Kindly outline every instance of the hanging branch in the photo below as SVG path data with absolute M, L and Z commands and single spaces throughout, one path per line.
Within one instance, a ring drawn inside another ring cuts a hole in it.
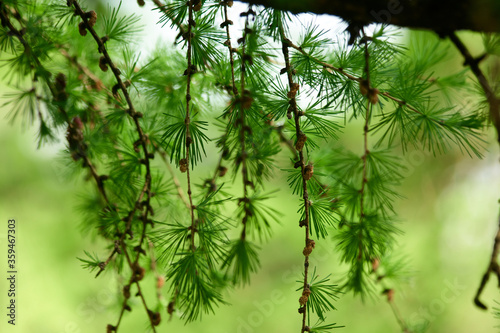
M 284 28 L 280 22 L 279 30 L 281 37 L 282 51 L 285 61 L 285 69 L 287 74 L 288 82 L 290 90 L 288 94 L 290 106 L 288 110 L 288 118 L 294 118 L 296 136 L 297 140 L 295 144 L 295 148 L 298 153 L 299 160 L 294 164 L 301 167 L 301 174 L 303 194 L 305 219 L 300 222 L 299 227 L 305 227 L 305 247 L 303 251 L 304 258 L 304 275 L 302 295 L 299 300 L 300 305 L 299 312 L 302 316 L 302 322 L 301 333 L 310 330 L 306 324 L 307 315 L 306 306 L 309 296 L 311 292 L 309 288 L 308 280 L 309 264 L 309 256 L 314 248 L 316 243 L 309 236 L 310 220 L 309 207 L 310 205 L 307 186 L 307 182 L 312 176 L 312 163 L 306 165 L 303 150 L 304 145 L 307 139 L 305 134 L 301 131 L 300 124 L 300 117 L 303 115 L 298 111 L 297 106 L 296 95 L 299 88 L 299 84 L 294 82 L 293 77 L 293 70 L 291 66 L 288 49 L 292 43 L 285 35 Z
M 401 328 L 402 332 L 407 333 L 412 333 L 405 321 L 397 305 L 394 300 L 395 294 L 395 290 L 392 288 L 388 288 L 384 286 L 384 281 L 385 275 L 378 273 L 378 269 L 381 263 L 379 259 L 377 258 L 372 260 L 372 273 L 374 273 L 376 281 L 381 283 L 383 288 L 382 294 L 384 294 L 389 305 L 398 323 Z
M 365 216 L 365 208 L 364 204 L 365 194 L 365 187 L 368 182 L 367 175 L 367 160 L 370 153 L 368 146 L 368 140 L 371 105 L 378 103 L 378 89 L 372 88 L 371 86 L 370 77 L 369 58 L 370 56 L 368 48 L 368 39 L 363 30 L 363 37 L 361 41 L 364 45 L 365 66 L 364 70 L 365 78 L 360 81 L 360 88 L 362 95 L 367 97 L 367 105 L 365 117 L 365 123 L 363 129 L 364 154 L 361 158 L 363 162 L 362 175 L 362 180 L 360 192 L 360 215 L 359 222 L 362 226 Z M 363 260 L 363 247 L 362 242 L 363 232 L 363 228 L 360 228 L 359 235 L 359 245 L 358 260 Z
M 223 43 L 228 49 L 229 53 L 231 73 L 231 90 L 226 89 L 228 93 L 232 94 L 233 96 L 237 96 L 239 93 L 235 83 L 234 56 L 235 48 L 234 50 L 232 46 L 229 26 L 233 25 L 233 21 L 229 19 L 227 7 L 232 7 L 234 1 L 230 0 L 222 0 L 220 4 L 224 9 L 224 22 L 221 23 L 220 27 L 225 28 L 227 40 Z M 227 168 L 222 166 L 222 162 L 224 158 L 228 153 L 224 145 L 222 151 L 220 155 L 212 178 L 206 180 L 205 183 L 209 185 L 209 190 L 207 194 L 208 195 L 213 192 L 217 189 L 216 181 L 217 177 L 223 177 L 227 171 Z M 227 128 L 223 135 L 224 139 L 228 134 L 228 130 Z
M 244 241 L 246 236 L 247 221 L 251 212 L 248 206 L 249 202 L 248 191 L 248 186 L 253 186 L 253 183 L 249 179 L 247 165 L 247 152 L 245 148 L 245 133 L 247 132 L 251 133 L 251 128 L 245 125 L 245 110 L 249 109 L 253 99 L 249 96 L 249 92 L 245 90 L 245 84 L 246 62 L 251 63 L 250 55 L 246 55 L 245 52 L 246 43 L 248 34 L 252 32 L 248 25 L 250 15 L 255 15 L 250 5 L 248 11 L 244 13 L 246 17 L 245 22 L 245 26 L 243 36 L 240 40 L 242 42 L 241 49 L 241 62 L 240 77 L 241 85 L 240 90 L 242 95 L 238 97 L 240 108 L 240 117 L 237 121 L 240 127 L 239 136 L 241 153 L 240 156 L 241 169 L 243 182 L 243 197 L 239 199 L 238 204 L 244 203 L 244 215 L 242 220 L 243 228 L 241 235 L 241 240 Z M 235 96 L 239 93 L 235 87 L 234 74 L 234 62 L 232 56 L 232 51 L 230 51 L 232 74 L 233 92 Z M 225 5 L 225 9 L 226 21 L 227 19 L 227 8 Z M 228 37 L 229 35 L 229 29 L 226 25 Z
M 188 19 L 187 42 L 187 68 L 186 72 L 187 76 L 186 101 L 186 114 L 185 118 L 186 132 L 186 154 L 185 161 L 181 161 L 181 165 L 185 163 L 187 175 L 188 198 L 189 198 L 191 222 L 191 248 L 194 253 L 195 250 L 194 236 L 196 228 L 194 214 L 194 209 L 192 197 L 190 172 L 189 161 L 190 145 L 192 141 L 189 128 L 191 120 L 190 116 L 191 86 L 191 76 L 193 71 L 192 58 L 192 28 L 195 23 L 193 19 L 193 5 L 192 1 L 187 1 L 188 11 Z
M 494 91 L 479 66 L 480 61 L 484 59 L 484 56 L 477 58 L 472 56 L 467 48 L 454 32 L 448 36 L 465 59 L 464 66 L 469 66 L 483 89 L 489 105 L 489 112 L 490 118 L 497 132 L 497 140 L 500 145 L 500 99 L 496 96 Z M 500 219 L 499 217 L 498 226 L 498 230 L 494 242 L 489 264 L 487 269 L 482 278 L 474 299 L 475 305 L 482 309 L 486 310 L 487 307 L 480 299 L 481 294 L 487 283 L 491 273 L 496 274 L 500 284 L 500 267 L 497 261 L 497 259 L 500 249 Z
M 132 209 L 126 218 L 126 225 L 125 230 L 121 235 L 108 259 L 101 265 L 97 276 L 103 271 L 115 253 L 123 253 L 125 256 L 132 272 L 130 280 L 124 289 L 124 294 L 125 298 L 122 307 L 121 313 L 116 326 L 108 325 L 108 332 L 117 331 L 120 324 L 124 311 L 129 308 L 127 303 L 130 296 L 130 287 L 133 282 L 137 285 L 138 292 L 149 318 L 153 332 L 156 332 L 155 327 L 159 324 L 161 319 L 158 313 L 154 313 L 148 308 L 143 294 L 140 287 L 139 282 L 144 277 L 144 268 L 139 266 L 138 261 L 141 253 L 146 253 L 142 248 L 145 236 L 147 224 L 153 224 L 151 219 L 148 218 L 148 214 L 154 215 L 150 202 L 152 196 L 151 187 L 151 180 L 150 159 L 154 158 L 154 154 L 149 152 L 147 147 L 148 137 L 143 131 L 138 120 L 142 117 L 142 114 L 136 111 L 127 90 L 130 82 L 124 83 L 120 77 L 121 72 L 115 65 L 106 49 L 105 44 L 107 38 L 100 38 L 93 27 L 97 19 L 97 15 L 94 11 L 84 12 L 76 0 L 68 0 L 68 6 L 73 6 L 77 15 L 81 17 L 82 21 L 79 26 L 80 34 L 86 35 L 88 30 L 97 43 L 99 52 L 103 54 L 100 60 L 100 65 L 104 64 L 111 69 L 116 79 L 117 83 L 113 88 L 113 93 L 118 98 L 118 90 L 121 90 L 125 98 L 128 108 L 127 112 L 133 120 L 139 137 L 138 141 L 142 147 L 144 158 L 139 161 L 146 166 L 146 172 L 144 185 Z M 142 211 L 141 218 L 143 226 L 139 244 L 133 249 L 138 253 L 133 263 L 130 258 L 126 247 L 124 241 L 127 234 L 131 234 L 131 225 L 136 211 Z

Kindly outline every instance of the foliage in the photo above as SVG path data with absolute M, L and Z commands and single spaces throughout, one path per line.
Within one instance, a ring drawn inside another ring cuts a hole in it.
M 294 43 L 290 27 L 299 25 L 300 18 L 276 10 L 250 7 L 238 17 L 227 16 L 233 1 L 172 1 L 157 8 L 163 13 L 159 24 L 179 30 L 175 46 L 160 45 L 147 56 L 131 45 L 140 29 L 138 14 L 123 15 L 121 4 L 99 13 L 82 8 L 78 1 L 69 0 L 66 6 L 51 2 L 0 1 L 0 48 L 4 65 L 9 68 L 7 80 L 16 90 L 4 96 L 11 120 L 39 124 L 39 145 L 53 140 L 66 130 L 66 155 L 85 170 L 90 195 L 82 199 L 81 211 L 86 218 L 84 232 L 94 232 L 111 243 L 107 257 L 86 252 L 81 266 L 95 272 L 116 269 L 122 278 L 123 307 L 116 325 L 108 324 L 108 332 L 118 331 L 124 310 L 129 310 L 130 287 L 136 286 L 153 332 L 164 314 L 177 314 L 188 323 L 225 305 L 224 295 L 227 289 L 250 283 L 252 275 L 260 268 L 260 243 L 271 239 L 272 231 L 280 220 L 280 208 L 272 205 L 273 178 L 286 176 L 290 189 L 285 189 L 297 207 L 296 218 L 305 235 L 304 271 L 300 285 L 299 313 L 303 315 L 302 332 L 328 332 L 341 326 L 324 323 L 342 293 L 351 291 L 362 296 L 386 291 L 379 282 L 384 278 L 391 283 L 404 276 L 405 261 L 392 259 L 400 229 L 396 226 L 398 190 L 406 171 L 395 150 L 423 149 L 437 155 L 458 149 L 471 156 L 481 156 L 486 118 L 482 109 L 464 110 L 452 95 L 470 86 L 462 70 L 440 78 L 435 72 L 449 52 L 436 37 L 428 45 L 421 34 L 412 35 L 410 47 L 399 46 L 395 29 L 379 25 L 367 27 L 353 45 L 347 45 L 345 33 L 333 42 L 325 31 L 312 24 L 301 26 L 299 39 Z M 348 271 L 320 277 L 309 260 L 318 241 L 335 247 Z M 153 270 L 166 279 L 169 304 L 147 299 L 139 287 L 146 272 Z M 340 140 L 343 128 L 363 122 L 363 142 Z M 486 51 L 498 55 L 498 36 L 485 36 Z M 149 240 L 155 246 L 154 256 L 145 253 Z M 379 261 L 385 269 L 385 277 L 376 276 Z M 208 170 L 212 160 L 219 160 L 214 170 Z M 209 154 L 217 148 L 221 154 L 215 157 Z

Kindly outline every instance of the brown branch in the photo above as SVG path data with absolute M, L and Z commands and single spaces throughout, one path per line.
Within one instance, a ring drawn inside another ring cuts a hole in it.
M 307 182 L 312 176 L 312 169 L 306 172 L 305 156 L 304 158 L 303 148 L 307 139 L 305 135 L 301 130 L 300 125 L 300 118 L 303 114 L 298 112 L 297 105 L 296 96 L 299 87 L 297 83 L 294 83 L 292 70 L 288 49 L 291 45 L 290 40 L 285 36 L 284 27 L 280 24 L 279 29 L 281 37 L 282 47 L 282 51 L 285 61 L 286 71 L 290 90 L 288 94 L 290 107 L 288 115 L 289 119 L 293 115 L 295 126 L 297 140 L 294 148 L 297 150 L 299 159 L 296 164 L 300 166 L 301 170 L 302 187 L 303 193 L 305 219 L 299 223 L 299 227 L 305 226 L 305 246 L 303 251 L 304 259 L 304 275 L 302 295 L 299 300 L 300 307 L 299 312 L 302 316 L 302 320 L 301 333 L 307 332 L 307 328 L 306 324 L 307 314 L 306 308 L 308 299 L 310 292 L 308 281 L 309 263 L 309 256 L 315 246 L 315 242 L 309 238 L 310 220 L 310 216 L 309 207 L 310 203 L 308 195 Z M 307 167 L 312 168 L 309 164 Z
M 488 102 L 490 118 L 497 132 L 497 140 L 500 145 L 500 100 L 496 95 L 490 84 L 480 68 L 479 63 L 482 59 L 482 57 L 477 59 L 472 56 L 467 48 L 454 32 L 448 36 L 465 59 L 464 66 L 468 65 L 478 80 L 484 92 Z M 489 264 L 487 269 L 482 278 L 474 299 L 475 305 L 482 309 L 486 310 L 487 306 L 480 301 L 480 296 L 488 281 L 491 273 L 496 273 L 500 287 L 500 267 L 497 261 L 498 254 L 500 249 L 500 219 L 497 233 L 494 242 Z
M 118 247 L 122 248 L 121 252 L 126 256 L 131 272 L 131 279 L 137 286 L 139 295 L 149 318 L 153 332 L 156 332 L 155 326 L 159 324 L 159 316 L 155 314 L 148 308 L 145 300 L 140 288 L 139 282 L 144 274 L 143 269 L 139 267 L 138 262 L 140 253 L 144 251 L 142 247 L 148 223 L 152 224 L 152 221 L 148 219 L 148 214 L 154 215 L 150 202 L 152 196 L 151 187 L 151 178 L 150 159 L 154 158 L 154 154 L 149 152 L 147 147 L 148 137 L 143 131 L 139 122 L 142 114 L 136 111 L 127 90 L 127 86 L 121 79 L 120 75 L 121 73 L 112 60 L 105 46 L 105 40 L 99 37 L 93 27 L 97 16 L 95 12 L 84 12 L 76 0 L 70 0 L 67 5 L 75 7 L 75 13 L 82 18 L 82 22 L 79 27 L 81 35 L 83 30 L 91 33 L 98 46 L 98 51 L 103 54 L 105 65 L 110 67 L 117 82 L 116 88 L 113 88 L 113 93 L 117 95 L 117 89 L 121 90 L 126 101 L 128 108 L 127 112 L 133 120 L 139 137 L 139 141 L 145 157 L 139 161 L 146 166 L 145 180 L 144 185 L 135 203 L 133 208 L 125 219 L 127 221 L 125 229 L 121 234 L 112 252 L 104 264 L 100 268 L 98 275 L 103 271 L 115 253 L 119 252 Z M 127 234 L 131 234 L 131 225 L 137 210 L 144 210 L 141 216 L 143 227 L 139 244 L 135 247 L 137 254 L 134 262 L 132 263 L 128 254 L 124 241 Z M 126 297 L 123 304 L 119 320 L 117 326 L 112 330 L 117 331 L 125 308 L 128 306 Z M 143 275 L 139 278 L 138 270 Z
M 363 162 L 362 177 L 362 182 L 360 192 L 360 216 L 359 220 L 360 226 L 364 222 L 365 212 L 364 208 L 365 190 L 366 184 L 368 183 L 367 174 L 367 160 L 370 153 L 368 146 L 368 141 L 370 116 L 370 108 L 372 104 L 370 98 L 367 98 L 367 105 L 365 117 L 365 123 L 363 129 L 364 154 L 361 158 Z M 371 96 L 373 89 L 371 86 L 370 79 L 369 59 L 368 42 L 366 38 L 364 40 L 365 71 L 365 79 L 361 80 L 360 87 L 363 95 Z M 359 239 L 358 260 L 363 260 L 363 246 L 362 242 L 363 234 L 363 230 L 361 227 L 358 235 Z M 364 31 L 363 34 L 366 37 Z
M 189 164 L 190 160 L 189 156 L 192 139 L 190 135 L 190 131 L 189 127 L 191 122 L 190 115 L 190 105 L 191 97 L 190 93 L 191 83 L 191 76 L 193 71 L 192 64 L 192 28 L 194 23 L 193 14 L 193 5 L 191 1 L 187 1 L 188 10 L 188 20 L 187 43 L 187 68 L 186 72 L 187 76 L 186 101 L 186 114 L 185 118 L 186 132 L 186 153 L 187 179 L 188 195 L 190 207 L 191 223 L 191 248 L 193 252 L 196 250 L 194 239 L 196 227 L 194 212 L 195 207 L 193 205 L 191 186 L 190 168 Z
M 448 36 L 463 56 L 465 60 L 464 66 L 469 66 L 476 77 L 482 88 L 488 101 L 490 117 L 495 128 L 497 132 L 497 139 L 500 145 L 500 99 L 496 96 L 494 91 L 479 66 L 479 64 L 483 57 L 478 58 L 474 58 L 466 47 L 454 32 Z
M 351 30 L 359 30 L 370 23 L 381 23 L 397 25 L 403 27 L 432 30 L 440 34 L 457 30 L 469 30 L 487 32 L 500 32 L 500 6 L 497 0 L 484 0 L 480 1 L 466 0 L 445 0 L 439 1 L 417 0 L 352 0 L 348 1 L 340 0 L 243 0 L 243 2 L 264 6 L 295 13 L 310 12 L 318 14 L 328 14 L 340 17 L 351 25 Z
M 241 235 L 241 240 L 245 240 L 246 236 L 247 221 L 250 216 L 250 211 L 248 208 L 249 201 L 248 194 L 248 187 L 251 183 L 248 176 L 247 161 L 247 154 L 245 146 L 245 133 L 251 129 L 247 129 L 245 123 L 245 110 L 251 107 L 252 100 L 245 88 L 246 58 L 245 52 L 247 37 L 251 30 L 248 26 L 250 16 L 253 12 L 250 5 L 248 10 L 246 13 L 245 26 L 242 39 L 241 52 L 241 57 L 240 82 L 241 86 L 240 90 L 241 94 L 238 98 L 240 106 L 240 117 L 237 123 L 240 126 L 239 135 L 241 154 L 240 156 L 242 168 L 241 168 L 243 183 L 243 197 L 239 199 L 239 204 L 243 203 L 244 207 L 244 215 L 242 220 L 243 228 Z M 234 79 L 234 65 L 232 65 L 233 71 L 233 93 L 237 94 L 238 92 L 235 86 Z M 227 21 L 227 8 L 225 5 L 226 19 Z M 226 26 L 228 35 L 229 37 L 229 28 Z M 231 59 L 232 57 L 232 51 L 230 51 Z

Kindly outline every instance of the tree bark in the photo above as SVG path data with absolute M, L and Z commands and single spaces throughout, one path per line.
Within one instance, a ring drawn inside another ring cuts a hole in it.
M 411 28 L 432 30 L 443 36 L 457 30 L 468 30 L 484 32 L 500 32 L 500 0 L 241 0 L 247 3 L 266 6 L 295 13 L 310 12 L 318 14 L 329 14 L 341 17 L 353 27 L 359 28 L 370 23 L 386 23 Z

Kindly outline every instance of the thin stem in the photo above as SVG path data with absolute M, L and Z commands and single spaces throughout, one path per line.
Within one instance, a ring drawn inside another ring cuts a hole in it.
M 368 182 L 367 175 L 367 160 L 369 155 L 368 142 L 369 127 L 370 113 L 371 102 L 369 96 L 367 96 L 367 106 L 365 118 L 365 123 L 363 128 L 364 146 L 364 153 L 362 157 L 363 163 L 362 178 L 362 182 L 360 192 L 360 217 L 359 222 L 361 225 L 364 221 L 365 213 L 364 201 L 365 197 L 365 187 Z M 372 87 L 370 81 L 369 57 L 368 44 L 367 39 L 365 38 L 364 46 L 365 64 L 365 80 L 360 84 L 365 84 L 367 92 L 367 95 L 371 94 Z M 358 260 L 363 260 L 363 248 L 362 244 L 363 232 L 363 228 L 360 228 L 359 235 L 358 234 L 359 239 Z M 363 29 L 363 35 L 365 36 Z
M 468 65 L 471 69 L 474 74 L 477 78 L 486 96 L 489 105 L 490 117 L 494 125 L 497 132 L 498 141 L 500 145 L 500 98 L 496 97 L 495 93 L 479 66 L 479 63 L 482 59 L 482 57 L 477 59 L 472 56 L 469 51 L 455 33 L 451 33 L 449 36 L 450 39 L 461 53 L 465 59 L 464 65 Z
M 229 19 L 227 7 L 228 7 L 228 1 L 224 0 L 221 3 L 224 9 L 224 20 L 223 24 L 225 25 L 226 35 L 227 38 L 224 45 L 226 45 L 229 52 L 231 72 L 231 80 L 232 84 L 231 89 L 233 96 L 239 95 L 238 89 L 237 89 L 235 81 L 234 58 L 234 51 L 232 47 L 230 31 L 229 27 L 233 22 Z M 216 189 L 216 180 L 220 172 L 221 167 L 225 152 L 225 143 L 224 143 L 212 178 L 206 181 L 210 187 L 207 196 Z M 224 139 L 228 136 L 229 128 L 226 126 L 226 130 L 223 135 Z M 232 113 L 232 109 L 230 112 Z
M 128 113 L 133 120 L 137 131 L 144 156 L 141 162 L 146 168 L 145 180 L 144 185 L 135 203 L 133 208 L 129 213 L 125 230 L 119 238 L 118 243 L 126 257 L 131 270 L 131 279 L 135 279 L 138 259 L 142 250 L 142 245 L 145 235 L 148 222 L 149 224 L 148 214 L 153 215 L 153 210 L 150 204 L 151 196 L 151 179 L 150 158 L 154 158 L 154 154 L 149 152 L 147 147 L 148 137 L 143 131 L 139 122 L 139 118 L 143 115 L 136 111 L 129 94 L 128 95 L 127 87 L 120 77 L 120 71 L 115 65 L 106 49 L 105 44 L 93 28 L 93 24 L 90 24 L 87 13 L 84 12 L 77 1 L 72 1 L 68 1 L 68 5 L 72 5 L 75 9 L 75 13 L 80 16 L 84 24 L 86 30 L 90 32 L 97 44 L 99 52 L 103 54 L 107 64 L 114 74 L 118 87 L 122 92 L 128 106 Z M 144 208 L 145 210 L 142 216 L 143 227 L 139 243 L 136 248 L 138 253 L 133 264 L 132 264 L 124 243 L 125 236 L 130 233 L 132 221 L 136 211 Z M 138 288 L 141 299 L 150 321 L 153 332 L 156 332 L 155 326 L 158 324 L 154 322 L 140 289 L 139 283 L 136 278 L 135 282 Z M 116 246 L 105 263 L 108 263 L 117 251 Z M 97 276 L 103 271 L 107 264 L 101 266 Z M 123 306 L 126 307 L 126 299 Z M 120 317 L 118 325 L 122 319 Z M 123 307 L 121 314 L 123 316 Z M 146 196 L 145 200 L 143 201 L 144 196 Z
M 189 126 L 191 121 L 190 116 L 190 105 L 191 97 L 190 93 L 191 85 L 192 63 L 192 35 L 193 12 L 193 6 L 191 1 L 187 1 L 188 9 L 188 14 L 189 22 L 188 20 L 187 43 L 187 77 L 186 100 L 186 114 L 185 118 L 186 132 L 186 153 L 187 175 L 188 198 L 189 198 L 191 222 L 191 248 L 194 253 L 195 249 L 196 249 L 194 239 L 196 226 L 195 224 L 194 211 L 195 207 L 193 205 L 191 186 L 190 166 L 189 165 L 190 159 L 189 159 L 191 139 Z
M 245 27 L 243 35 L 243 42 L 241 47 L 242 51 L 241 60 L 240 80 L 241 85 L 240 89 L 241 93 L 239 97 L 240 105 L 240 116 L 239 120 L 240 130 L 239 134 L 241 154 L 240 156 L 242 168 L 243 188 L 243 198 L 240 199 L 244 206 L 244 216 L 242 220 L 243 228 L 240 239 L 245 240 L 246 234 L 247 221 L 249 216 L 248 203 L 249 202 L 248 195 L 248 191 L 247 187 L 250 183 L 248 175 L 247 164 L 247 153 L 245 149 L 245 132 L 247 131 L 245 123 L 245 110 L 249 107 L 245 99 L 249 99 L 250 97 L 245 91 L 245 79 L 246 67 L 245 56 L 246 40 L 249 30 L 248 26 L 251 9 L 251 4 L 246 14 Z M 233 92 L 237 92 L 234 81 L 234 69 L 233 72 Z M 226 9 L 226 16 L 227 14 L 227 7 Z M 231 52 L 231 58 L 232 56 L 232 50 Z
M 234 96 L 238 95 L 238 91 L 236 87 L 235 81 L 234 62 L 233 49 L 231 43 L 230 31 L 229 26 L 233 23 L 229 20 L 227 6 L 227 1 L 224 1 L 223 3 L 225 23 L 226 33 L 227 38 L 226 42 L 226 46 L 228 47 L 230 58 L 231 75 L 232 83 L 232 88 Z M 248 21 L 248 16 L 246 21 L 247 23 Z
M 478 80 L 486 96 L 489 106 L 489 114 L 497 133 L 497 140 L 500 145 L 500 99 L 496 96 L 494 91 L 487 79 L 480 68 L 479 63 L 483 58 L 474 58 L 467 48 L 455 33 L 451 33 L 449 37 L 465 59 L 464 65 L 468 65 Z M 488 267 L 483 276 L 474 298 L 474 303 L 481 309 L 487 309 L 486 305 L 480 301 L 480 296 L 488 281 L 491 273 L 496 274 L 500 284 L 500 267 L 497 261 L 497 259 L 500 249 L 500 217 L 498 223 L 498 229 L 495 237 L 492 251 Z
M 397 321 L 399 325 L 404 333 L 411 333 L 411 332 L 408 328 L 399 310 L 393 299 L 388 299 L 388 302 Z
M 306 167 L 302 143 L 302 146 L 296 145 L 296 149 L 298 153 L 301 172 L 305 217 L 302 225 L 305 226 L 305 247 L 303 252 L 304 256 L 304 269 L 303 292 L 302 296 L 299 301 L 301 305 L 299 311 L 302 315 L 301 333 L 306 332 L 306 326 L 307 314 L 306 307 L 309 294 L 305 291 L 309 290 L 308 282 L 309 262 L 309 256 L 314 246 L 309 236 L 310 221 L 309 202 L 306 177 L 305 172 Z M 295 126 L 297 140 L 305 140 L 305 136 L 302 132 L 300 126 L 300 115 L 297 109 L 297 102 L 295 96 L 298 89 L 298 84 L 294 83 L 292 69 L 290 61 L 288 48 L 292 44 L 285 34 L 282 24 L 280 24 L 279 29 L 282 45 L 282 52 L 284 57 L 289 87 L 291 94 L 289 94 Z

